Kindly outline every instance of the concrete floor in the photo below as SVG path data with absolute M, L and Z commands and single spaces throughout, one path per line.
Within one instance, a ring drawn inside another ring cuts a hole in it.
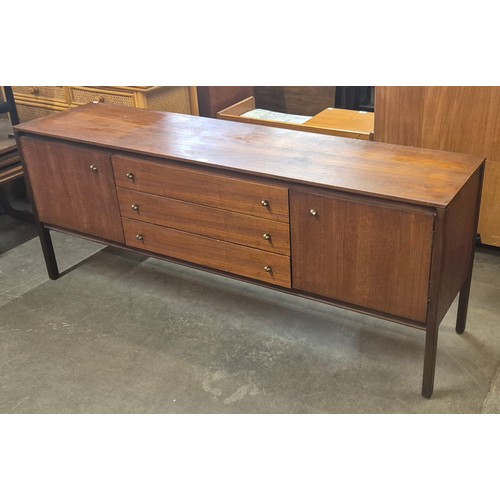
M 500 413 L 500 250 L 477 249 L 467 329 L 462 336 L 454 334 L 455 303 L 441 325 L 434 397 L 429 401 L 420 396 L 424 340 L 423 332 L 321 304 L 153 259 L 146 258 L 54 232 L 54 243 L 61 270 L 72 270 L 56 281 L 49 281 L 33 225 L 0 214 L 0 413 Z

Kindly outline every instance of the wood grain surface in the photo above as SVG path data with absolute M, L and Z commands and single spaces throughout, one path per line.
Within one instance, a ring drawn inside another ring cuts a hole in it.
M 249 86 L 197 86 L 199 113 L 202 116 L 216 118 L 217 112 L 252 95 L 253 91 L 253 87 Z
M 224 209 L 288 223 L 289 219 L 288 206 L 288 189 L 283 187 L 264 182 L 260 183 L 211 173 L 173 163 L 159 163 L 140 160 L 123 156 L 113 155 L 112 160 L 116 185 L 121 187 L 195 203 Z M 131 179 L 129 174 L 134 175 Z
M 297 131 L 308 132 L 365 140 L 372 140 L 374 124 L 373 113 L 362 113 L 355 111 L 342 109 L 328 108 L 319 113 L 303 123 L 298 123 L 245 116 L 242 116 L 249 111 L 256 109 L 255 97 L 251 96 L 233 105 L 218 112 L 217 117 L 221 119 L 243 123 L 293 130 Z
M 393 206 L 385 207 L 291 190 L 290 198 L 293 283 L 294 288 L 374 310 L 424 323 L 426 319 L 434 215 L 431 211 L 415 211 L 403 210 Z M 316 210 L 316 215 L 311 215 L 311 209 Z
M 349 137 L 366 140 L 370 140 L 374 130 L 374 113 L 334 108 L 327 108 L 304 123 L 305 126 L 312 127 L 325 128 L 344 132 L 344 137 Z
M 16 131 L 72 140 L 130 152 L 143 153 L 162 158 L 188 161 L 204 166 L 215 166 L 232 171 L 252 173 L 271 178 L 298 182 L 309 185 L 326 187 L 384 198 L 409 201 L 416 204 L 443 207 L 447 206 L 472 173 L 479 167 L 483 158 L 460 154 L 429 150 L 418 150 L 401 146 L 360 141 L 328 136 L 171 113 L 158 112 L 103 104 L 89 104 L 85 106 L 16 126 Z
M 196 235 L 156 225 L 123 218 L 123 222 L 126 244 L 133 247 L 153 252 L 192 263 L 239 275 L 285 287 L 291 287 L 290 268 L 290 261 L 289 257 L 242 246 L 227 242 Z M 270 267 L 270 273 L 265 270 L 266 266 Z M 139 234 L 144 239 L 136 239 Z
M 378 142 L 416 147 L 422 147 L 422 132 L 424 108 L 425 87 L 397 87 L 377 86 L 375 89 L 375 103 L 376 107 L 375 120 L 374 140 Z
M 482 242 L 500 247 L 500 87 L 488 86 L 438 86 L 416 87 L 381 87 L 376 88 L 375 141 L 478 155 L 487 158 L 479 224 L 479 231 Z
M 127 189 L 117 188 L 119 202 L 122 216 L 209 237 L 286 255 L 290 255 L 290 248 L 289 225 L 284 223 L 201 205 L 144 193 Z
M 444 232 L 443 261 L 439 287 L 439 296 L 437 317 L 439 323 L 445 315 L 467 278 L 469 274 L 473 256 L 472 252 L 475 236 L 477 216 L 476 211 L 471 208 L 477 205 L 481 179 L 479 170 L 467 183 L 447 209 Z
M 43 222 L 117 242 L 124 242 L 120 214 L 110 159 L 110 155 L 90 149 L 75 147 L 24 137 L 21 140 L 23 156 L 26 163 L 39 218 Z M 95 165 L 95 170 L 91 170 L 90 165 Z
M 429 86 L 425 87 L 376 87 L 375 141 L 479 155 L 500 162 L 500 119 L 499 115 L 500 105 L 500 87 L 440 86 Z
M 478 231 L 481 236 L 483 243 L 500 247 L 500 161 L 489 160 L 486 162 L 481 205 Z

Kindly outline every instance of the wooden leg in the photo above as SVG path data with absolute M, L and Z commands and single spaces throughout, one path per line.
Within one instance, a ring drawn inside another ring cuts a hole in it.
M 433 393 L 435 369 L 436 361 L 438 333 L 439 325 L 428 326 L 426 331 L 425 350 L 422 389 L 422 396 L 430 399 Z
M 462 287 L 460 291 L 456 325 L 456 333 L 461 334 L 465 331 L 467 316 L 469 299 L 472 273 L 470 273 L 467 280 Z
M 52 242 L 49 230 L 45 228 L 38 222 L 38 231 L 44 257 L 47 269 L 48 274 L 50 279 L 55 280 L 60 276 Z

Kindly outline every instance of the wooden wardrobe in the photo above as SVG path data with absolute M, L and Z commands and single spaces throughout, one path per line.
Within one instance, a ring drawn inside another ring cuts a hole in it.
M 471 153 L 487 157 L 478 230 L 482 243 L 500 247 L 500 87 L 443 86 L 399 87 L 389 87 L 377 86 L 375 96 L 375 141 L 457 152 Z

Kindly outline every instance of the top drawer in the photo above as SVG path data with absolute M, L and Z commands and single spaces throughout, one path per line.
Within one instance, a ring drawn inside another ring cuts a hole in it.
M 13 86 L 12 88 L 16 98 L 19 99 L 29 99 L 54 100 L 66 103 L 66 94 L 64 86 Z
M 69 87 L 71 105 L 80 105 L 92 102 L 99 102 L 134 107 L 135 105 L 134 96 L 132 92 L 112 91 L 104 89 L 100 89 L 91 87 Z
M 139 160 L 122 156 L 112 155 L 112 161 L 116 185 L 125 188 L 223 209 L 287 223 L 289 222 L 288 207 L 288 189 L 271 184 L 249 181 L 222 175 L 204 172 L 170 162 L 161 163 Z

